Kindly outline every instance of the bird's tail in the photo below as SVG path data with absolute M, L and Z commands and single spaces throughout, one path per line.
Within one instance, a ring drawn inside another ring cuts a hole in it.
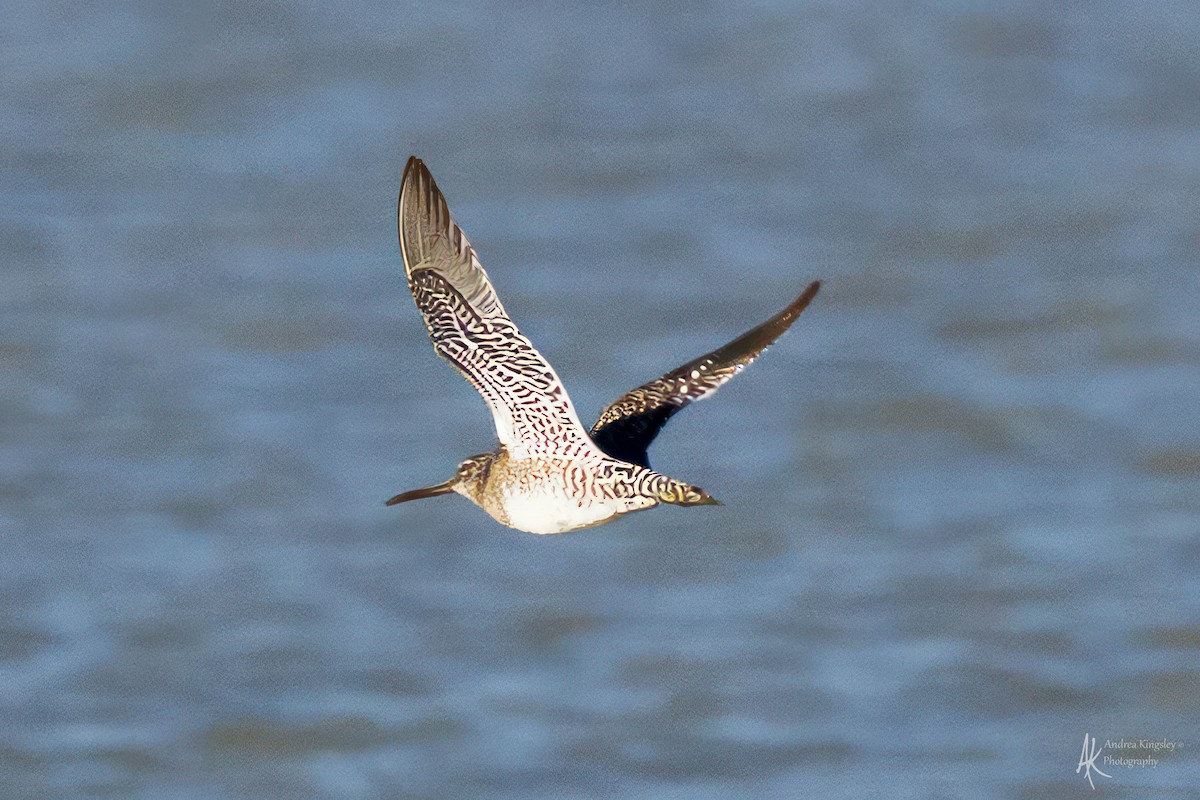
M 450 493 L 454 491 L 453 486 L 457 481 L 457 477 L 446 482 L 432 486 L 409 491 L 397 495 L 386 501 L 385 505 L 390 506 L 409 501 L 442 495 Z

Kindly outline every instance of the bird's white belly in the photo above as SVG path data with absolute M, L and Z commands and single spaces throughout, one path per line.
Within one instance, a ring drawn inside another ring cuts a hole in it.
M 535 534 L 550 534 L 561 533 L 601 524 L 624 512 L 635 510 L 638 506 L 631 507 L 630 499 L 596 500 L 572 499 L 548 493 L 529 492 L 508 494 L 504 499 L 504 512 L 509 526 Z

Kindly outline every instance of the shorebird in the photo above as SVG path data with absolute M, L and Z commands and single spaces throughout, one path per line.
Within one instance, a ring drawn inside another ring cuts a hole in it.
M 404 170 L 398 204 L 399 242 L 409 286 L 437 354 L 452 364 L 481 394 L 493 416 L 499 441 L 497 450 L 465 459 L 449 481 L 396 495 L 385 503 L 390 505 L 454 492 L 466 497 L 503 525 L 536 534 L 562 533 L 603 524 L 623 515 L 665 503 L 680 506 L 721 505 L 703 489 L 651 470 L 646 449 L 670 417 L 694 401 L 707 397 L 751 363 L 791 325 L 820 289 L 816 281 L 782 311 L 731 342 L 625 394 L 608 406 L 590 431 L 583 426 L 556 371 L 509 318 L 475 252 L 451 215 L 446 201 L 423 162 L 413 156 Z

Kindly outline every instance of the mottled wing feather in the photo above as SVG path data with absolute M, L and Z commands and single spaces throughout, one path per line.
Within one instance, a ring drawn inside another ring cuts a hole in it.
M 605 409 L 591 431 L 592 438 L 603 451 L 612 457 L 649 467 L 647 448 L 671 416 L 694 401 L 706 398 L 751 363 L 772 343 L 788 329 L 817 293 L 820 283 L 815 281 L 783 311 L 729 343 L 623 395 Z
M 499 439 L 514 457 L 555 454 L 574 454 L 592 445 L 562 384 L 552 367 L 509 319 L 472 247 L 451 217 L 448 206 L 425 165 L 414 157 L 406 166 L 399 200 L 398 221 L 400 244 L 410 288 L 437 353 L 456 367 L 481 394 L 493 415 Z

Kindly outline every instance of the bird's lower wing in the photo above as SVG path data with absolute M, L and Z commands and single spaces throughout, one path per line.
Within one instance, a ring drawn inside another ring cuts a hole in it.
M 406 166 L 399 199 L 398 222 L 401 249 L 410 288 L 437 353 L 457 368 L 475 386 L 491 410 L 500 441 L 516 456 L 573 453 L 592 445 L 564 387 L 552 367 L 508 317 L 474 251 L 451 215 L 445 200 L 422 161 L 413 157 Z
M 594 442 L 611 457 L 648 467 L 648 447 L 671 416 L 694 401 L 707 397 L 756 359 L 763 351 L 788 329 L 817 293 L 821 284 L 817 281 L 810 284 L 798 298 L 773 317 L 729 343 L 621 396 L 604 410 L 590 432 Z

